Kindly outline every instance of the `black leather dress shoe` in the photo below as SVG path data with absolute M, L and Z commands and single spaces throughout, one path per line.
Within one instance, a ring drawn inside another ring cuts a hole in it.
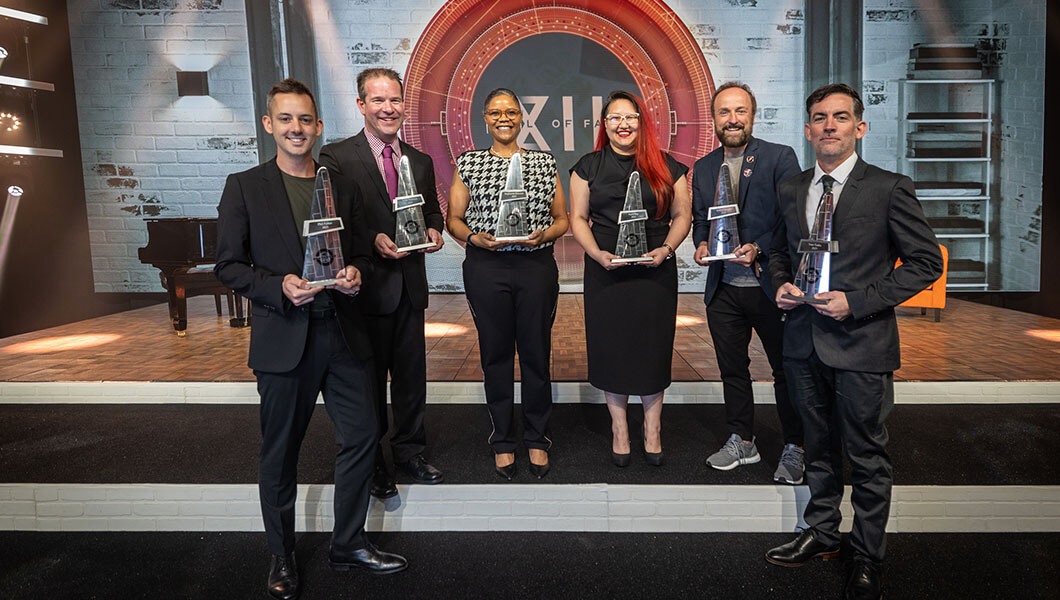
M 766 560 L 773 564 L 788 567 L 798 567 L 815 558 L 820 558 L 824 560 L 831 560 L 839 557 L 839 545 L 831 547 L 815 539 L 811 530 L 807 529 L 802 532 L 795 540 L 769 550 L 766 554 Z
M 855 559 L 853 568 L 846 583 L 844 599 L 849 600 L 882 600 L 882 577 L 880 565 L 867 560 Z
M 284 556 L 273 555 L 271 559 L 268 577 L 268 593 L 270 597 L 282 600 L 293 600 L 299 597 L 300 592 L 298 572 L 294 553 Z
M 417 483 L 430 484 L 436 484 L 443 482 L 443 475 L 441 471 L 426 462 L 422 455 L 418 454 L 407 460 L 397 465 L 407 472 Z
M 360 568 L 368 570 L 376 574 L 387 574 L 399 572 L 405 570 L 408 565 L 407 561 L 404 557 L 394 554 L 381 551 L 369 542 L 363 549 L 342 553 L 331 551 L 329 555 L 330 566 L 334 571 L 345 572 L 355 568 Z
M 386 499 L 396 496 L 398 492 L 393 478 L 385 466 L 377 464 L 373 476 L 370 494 L 379 499 Z

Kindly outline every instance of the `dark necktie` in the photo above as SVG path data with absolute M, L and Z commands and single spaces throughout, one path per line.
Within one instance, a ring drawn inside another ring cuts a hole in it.
M 394 164 L 393 157 L 394 151 L 390 145 L 385 145 L 382 151 L 384 177 L 388 192 L 389 197 L 392 201 L 396 197 L 398 185 L 398 175 Z
M 830 217 L 833 207 L 833 197 L 832 190 L 836 180 L 829 175 L 825 174 L 820 179 L 823 189 L 823 193 L 818 205 L 815 216 L 813 227 L 810 231 L 812 237 L 818 239 L 829 239 L 831 231 L 830 222 Z M 827 227 L 827 232 L 823 231 Z

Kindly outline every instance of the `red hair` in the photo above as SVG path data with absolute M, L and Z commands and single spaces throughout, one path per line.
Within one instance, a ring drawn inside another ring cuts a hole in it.
M 668 213 L 674 196 L 672 176 L 659 144 L 654 123 L 639 97 L 627 91 L 619 90 L 610 93 L 603 105 L 600 117 L 600 124 L 594 150 L 599 151 L 609 144 L 605 123 L 605 118 L 608 113 L 608 108 L 614 101 L 623 99 L 632 103 L 640 116 L 635 151 L 635 169 L 645 177 L 656 198 L 657 204 L 655 219 L 660 220 Z

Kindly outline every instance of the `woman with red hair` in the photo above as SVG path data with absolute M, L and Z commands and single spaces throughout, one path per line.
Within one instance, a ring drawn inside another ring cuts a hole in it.
M 641 100 L 629 91 L 613 91 L 603 105 L 595 151 L 582 157 L 571 170 L 570 187 L 571 208 L 570 223 L 575 238 L 585 251 L 584 302 L 589 380 L 594 387 L 603 390 L 612 421 L 612 461 L 621 468 L 629 464 L 631 449 L 626 413 L 629 395 L 640 395 L 644 410 L 644 450 L 647 463 L 658 466 L 662 463 L 660 424 L 664 391 L 670 384 L 677 304 L 677 271 L 673 253 L 687 235 L 691 225 L 691 203 L 686 177 L 688 168 L 661 150 L 651 118 Z M 646 222 L 647 249 L 644 263 L 615 263 L 619 229 L 618 216 L 623 209 L 628 182 L 633 171 L 640 173 L 643 205 L 649 216 Z

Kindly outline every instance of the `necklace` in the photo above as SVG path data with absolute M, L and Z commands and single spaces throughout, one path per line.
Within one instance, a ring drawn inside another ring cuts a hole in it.
M 494 150 L 491 146 L 487 151 L 492 155 L 504 159 L 509 159 L 515 154 L 520 152 L 521 150 L 517 148 L 514 152 L 506 156 L 499 153 Z

